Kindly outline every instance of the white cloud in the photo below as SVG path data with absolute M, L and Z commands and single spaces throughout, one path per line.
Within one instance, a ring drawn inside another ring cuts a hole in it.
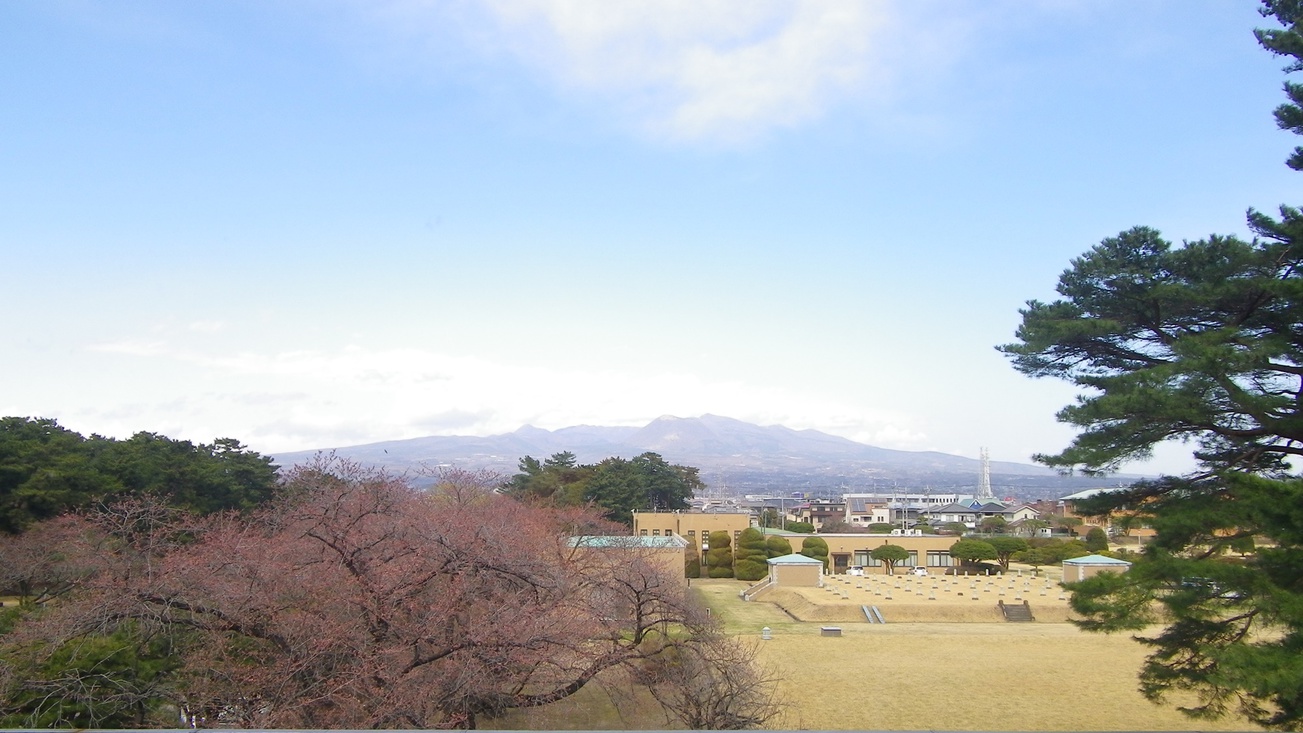
M 202 441 L 233 435 L 267 452 L 321 448 L 434 434 L 486 435 L 512 431 L 525 424 L 551 429 L 581 424 L 640 425 L 662 415 L 695 416 L 710 412 L 757 423 L 815 428 L 851 437 L 869 435 L 892 438 L 883 447 L 908 447 L 920 437 L 915 432 L 894 427 L 904 420 L 901 415 L 860 413 L 822 397 L 735 381 L 709 381 L 688 373 L 634 373 L 600 369 L 572 370 L 511 364 L 409 348 L 374 351 L 353 347 L 330 351 L 245 352 L 232 354 L 209 349 L 189 350 L 154 342 L 109 344 L 93 347 L 100 357 L 122 359 L 119 369 L 141 383 L 113 386 L 114 400 L 105 389 L 94 414 L 77 409 L 88 429 L 113 434 L 116 424 Z
M 488 52 L 504 54 L 523 63 L 563 89 L 614 108 L 652 135 L 672 139 L 736 142 L 819 118 L 845 99 L 882 82 L 885 47 L 894 43 L 887 32 L 894 3 L 847 0 L 650 0 L 612 2 L 601 0 L 483 0 L 478 4 L 450 6 L 399 0 L 374 13 L 406 33 L 442 35 L 450 22 L 462 28 L 463 40 Z

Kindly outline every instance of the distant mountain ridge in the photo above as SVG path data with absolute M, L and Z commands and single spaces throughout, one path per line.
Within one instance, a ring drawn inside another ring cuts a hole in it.
M 976 489 L 980 467 L 979 460 L 937 452 L 904 451 L 875 447 L 815 430 L 796 430 L 782 426 L 762 426 L 710 414 L 692 418 L 662 416 L 642 427 L 595 426 L 583 425 L 551 430 L 526 425 L 513 432 L 492 436 L 433 436 L 327 449 L 343 457 L 401 472 L 414 472 L 443 465 L 492 470 L 509 476 L 517 471 L 519 459 L 527 455 L 542 459 L 565 450 L 574 453 L 580 463 L 592 463 L 611 456 L 632 457 L 651 450 L 673 463 L 696 466 L 709 485 L 753 492 L 758 489 L 778 491 L 797 486 L 818 489 L 868 490 L 874 488 L 933 486 L 939 490 Z M 1066 487 L 1113 485 L 1105 479 L 1067 479 L 1042 466 L 992 460 L 993 484 L 1047 487 L 1047 495 Z M 274 455 L 277 464 L 288 465 L 305 460 L 319 451 L 303 451 Z

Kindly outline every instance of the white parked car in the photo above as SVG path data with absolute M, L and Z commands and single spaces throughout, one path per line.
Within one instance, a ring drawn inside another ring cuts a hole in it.
M 911 572 L 913 575 L 920 576 L 928 576 L 928 570 L 924 567 L 914 567 Z

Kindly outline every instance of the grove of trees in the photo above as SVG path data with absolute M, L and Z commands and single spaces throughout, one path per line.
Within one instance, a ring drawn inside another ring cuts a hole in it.
M 686 509 L 695 491 L 703 488 L 697 468 L 670 464 L 656 453 L 646 452 L 632 459 L 611 457 L 594 464 L 578 464 L 573 453 L 561 452 L 541 462 L 527 455 L 519 461 L 519 472 L 506 481 L 501 488 L 514 497 L 548 501 L 559 506 L 581 506 L 590 503 L 602 508 L 610 519 L 631 526 L 633 511 L 669 511 Z
M 1198 701 L 1182 709 L 1194 716 L 1211 718 L 1234 712 L 1259 725 L 1294 730 L 1303 725 L 1303 484 L 1297 464 L 1303 450 L 1303 211 L 1283 205 L 1277 217 L 1249 210 L 1250 241 L 1220 234 L 1175 246 L 1150 227 L 1136 227 L 1107 238 L 1074 261 L 1058 280 L 1058 300 L 1028 302 L 1014 343 L 999 347 L 1025 375 L 1067 380 L 1084 393 L 1057 416 L 1080 431 L 1061 453 L 1037 456 L 1044 464 L 1070 470 L 1109 472 L 1130 460 L 1147 458 L 1160 441 L 1191 442 L 1200 468 L 1188 474 L 1141 481 L 1126 490 L 1103 493 L 1077 507 L 1082 514 L 1127 513 L 1149 525 L 1156 533 L 1128 573 L 1096 575 L 1073 588 L 1072 604 L 1088 630 L 1137 632 L 1158 623 L 1163 630 L 1138 637 L 1152 649 L 1140 675 L 1142 693 L 1158 702 L 1172 689 L 1194 691 Z M 1286 73 L 1303 70 L 1303 4 L 1296 0 L 1263 0 L 1260 12 L 1280 25 L 1255 32 L 1262 47 L 1287 59 Z M 1274 112 L 1280 128 L 1303 134 L 1303 84 L 1285 83 L 1286 102 Z M 1303 170 L 1302 146 L 1287 160 L 1290 167 Z M 1228 562 L 1226 553 L 1241 549 L 1248 554 Z
M 39 418 L 0 417 L 0 533 L 17 533 L 33 522 L 58 516 L 65 512 L 134 496 L 151 496 L 169 505 L 202 514 L 228 510 L 247 510 L 269 499 L 277 488 L 276 471 L 270 459 L 254 452 L 232 439 L 219 439 L 210 444 L 196 444 L 142 431 L 123 441 L 92 434 L 89 438 L 60 426 L 56 420 Z

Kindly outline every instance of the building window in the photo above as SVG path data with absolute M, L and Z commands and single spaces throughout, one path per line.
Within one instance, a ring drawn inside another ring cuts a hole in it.
M 640 531 L 640 535 L 643 536 L 647 536 L 648 534 L 648 530 L 646 529 L 641 529 Z
M 671 536 L 674 534 L 672 529 L 671 528 L 667 528 L 664 532 L 664 536 Z
M 927 567 L 954 567 L 954 561 L 948 551 L 937 551 L 929 550 L 926 555 Z
M 899 565 L 906 567 L 915 567 L 918 563 L 918 552 L 910 549 L 908 558 Z
M 652 532 L 652 536 L 660 536 L 660 530 L 658 529 L 653 529 Z
M 871 559 L 868 551 L 854 551 L 854 564 L 860 566 L 869 566 Z

